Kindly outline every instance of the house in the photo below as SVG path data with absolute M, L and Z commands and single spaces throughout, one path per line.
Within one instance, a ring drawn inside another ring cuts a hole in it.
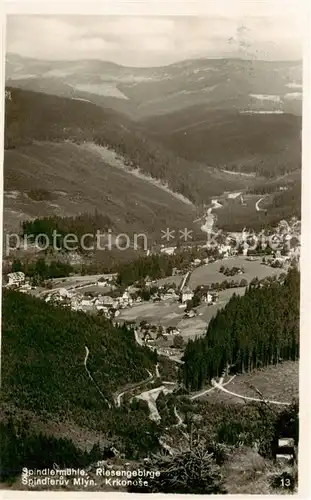
M 95 304 L 96 310 L 100 311 L 101 310 L 105 313 L 106 313 L 110 310 L 109 309 L 108 307 L 101 304 Z
M 208 304 L 212 304 L 213 302 L 213 295 L 208 292 L 204 297 L 204 302 Z
M 108 283 L 107 281 L 100 281 L 100 279 L 97 283 L 97 286 L 102 287 L 106 287 Z
M 145 285 L 146 287 L 150 287 L 151 286 L 153 282 L 149 276 L 148 275 L 145 279 Z
M 169 326 L 166 331 L 168 335 L 169 334 L 174 335 L 179 335 L 181 333 L 179 329 L 177 327 Z
M 128 301 L 132 298 L 131 297 L 128 291 L 125 291 L 121 297 L 123 301 Z
M 164 253 L 168 255 L 173 255 L 176 249 L 176 247 L 162 247 L 160 250 L 161 253 Z
M 110 282 L 114 280 L 115 279 L 117 279 L 118 274 L 116 273 L 112 273 L 110 274 L 105 274 L 101 277 L 104 279 L 105 279 Z
M 10 287 L 11 286 L 18 286 L 18 287 L 24 284 L 25 282 L 25 275 L 23 272 L 19 271 L 20 272 L 15 272 L 7 274 L 7 277 L 8 281 L 6 286 Z
M 182 303 L 184 303 L 188 301 L 192 300 L 192 299 L 194 295 L 193 291 L 188 287 L 185 287 L 182 291 L 182 298 L 181 296 Z
M 192 309 L 188 311 L 187 311 L 184 316 L 184 318 L 192 318 L 196 316 L 196 312 Z
M 177 298 L 178 296 L 173 288 L 169 288 L 163 295 L 161 295 L 162 300 L 166 300 L 173 299 Z
M 150 332 L 148 331 L 144 333 L 143 339 L 145 342 L 148 341 L 153 340 L 153 338 Z
M 112 307 L 114 304 L 114 299 L 110 296 L 103 296 L 101 302 L 104 305 L 108 307 Z
M 81 301 L 81 306 L 84 307 L 91 307 L 93 304 L 93 299 L 87 298 L 83 298 Z
M 60 288 L 58 291 L 59 296 L 61 300 L 65 298 L 70 297 L 70 293 L 64 288 Z

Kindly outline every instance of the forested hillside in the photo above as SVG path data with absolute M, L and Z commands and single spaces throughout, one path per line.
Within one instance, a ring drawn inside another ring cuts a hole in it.
M 47 414 L 71 419 L 87 427 L 105 429 L 103 418 L 110 406 L 113 406 L 113 391 L 129 383 L 144 380 L 148 375 L 146 369 L 153 370 L 156 355 L 146 348 L 139 347 L 135 342 L 133 333 L 124 328 L 114 327 L 108 320 L 48 305 L 44 301 L 13 291 L 5 291 L 3 295 L 2 314 L 2 388 L 4 401 L 21 408 L 33 411 L 39 415 Z M 95 382 L 90 379 L 85 366 L 86 345 L 89 351 L 87 367 Z M 104 421 L 109 425 L 107 416 Z
M 199 161 L 216 168 L 229 170 L 235 173 L 241 172 L 246 173 L 251 172 L 257 175 L 271 178 L 301 169 L 301 132 L 302 126 L 301 117 L 289 114 L 241 114 L 238 110 L 232 111 L 225 109 L 209 110 L 205 108 L 194 106 L 175 113 L 149 118 L 142 122 L 142 126 L 158 141 L 183 159 L 190 161 Z
M 297 360 L 299 355 L 299 283 L 300 279 L 299 272 L 294 268 L 289 271 L 284 283 L 256 284 L 249 287 L 244 296 L 233 295 L 229 302 L 210 322 L 205 337 L 191 341 L 187 345 L 184 357 L 185 362 L 182 369 L 182 378 L 187 388 L 194 389 L 199 389 L 214 377 L 220 376 L 224 369 L 229 366 L 236 372 L 250 371 L 255 368 L 277 363 L 283 360 Z

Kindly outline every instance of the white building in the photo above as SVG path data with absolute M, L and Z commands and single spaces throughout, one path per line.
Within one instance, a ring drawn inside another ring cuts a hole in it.
M 104 305 L 109 307 L 113 307 L 115 301 L 114 300 L 111 296 L 103 296 L 101 302 Z
M 8 287 L 13 286 L 20 286 L 24 284 L 25 282 L 25 275 L 23 272 L 19 271 L 20 272 L 15 272 L 7 274 L 8 283 L 7 284 Z
M 174 299 L 178 298 L 178 296 L 173 288 L 171 288 L 166 291 L 166 292 L 161 295 L 162 300 L 165 300 Z
M 128 291 L 125 291 L 122 296 L 122 299 L 125 301 L 129 301 L 131 297 Z
M 208 304 L 212 304 L 213 302 L 213 295 L 209 293 L 207 293 L 204 298 L 204 302 Z
M 230 245 L 226 245 L 222 244 L 223 245 L 220 245 L 218 249 L 219 253 L 223 255 L 224 258 L 228 258 L 231 254 L 232 253 L 232 249 Z
M 160 249 L 161 253 L 164 253 L 168 255 L 173 255 L 175 253 L 176 247 L 163 247 Z
M 98 281 L 97 284 L 99 287 L 106 287 L 108 285 L 107 281 Z
M 71 297 L 71 295 L 66 288 L 60 288 L 58 291 L 59 297 L 63 299 L 69 297 L 67 298 Z
M 193 299 L 194 294 L 193 292 L 190 288 L 186 287 L 185 287 L 182 292 L 182 301 L 183 303 Z
M 85 298 L 84 297 L 81 301 L 81 306 L 84 307 L 89 307 L 93 305 L 94 303 L 93 299 Z

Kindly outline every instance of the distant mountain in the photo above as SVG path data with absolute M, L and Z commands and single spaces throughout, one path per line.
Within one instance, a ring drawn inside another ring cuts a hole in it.
M 113 63 L 95 60 L 67 61 L 43 61 L 25 58 L 12 54 L 6 54 L 6 80 L 8 85 L 62 96 L 83 98 L 125 112 L 133 118 L 162 114 L 195 105 L 204 105 L 206 109 L 228 109 L 242 111 L 261 111 L 281 110 L 287 113 L 301 114 L 302 88 L 302 62 L 270 62 L 255 60 L 221 59 L 202 59 L 183 61 L 168 66 L 151 68 L 134 68 L 121 66 Z

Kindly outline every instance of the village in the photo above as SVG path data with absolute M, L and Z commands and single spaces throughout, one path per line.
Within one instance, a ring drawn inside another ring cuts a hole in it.
M 287 239 L 292 236 L 291 228 L 280 223 L 278 227 L 278 233 L 285 229 L 284 245 L 277 250 L 267 253 L 256 251 L 249 250 L 248 245 L 238 246 L 220 241 L 216 251 L 211 257 L 195 258 L 186 268 L 180 269 L 174 268 L 171 276 L 153 281 L 148 276 L 127 286 L 120 285 L 117 273 L 88 276 L 75 275 L 64 278 L 51 279 L 43 286 L 33 286 L 31 279 L 22 272 L 8 273 L 5 277 L 5 287 L 18 290 L 38 297 L 50 304 L 69 308 L 74 311 L 82 311 L 86 313 L 99 315 L 120 324 L 125 323 L 135 325 L 136 338 L 140 343 L 164 349 L 167 354 L 181 350 L 188 339 L 204 334 L 210 320 L 230 299 L 233 294 L 244 294 L 247 287 L 256 280 L 275 279 L 284 274 L 293 263 L 299 265 L 300 245 L 287 245 Z M 172 254 L 176 251 L 175 247 L 162 246 L 160 252 Z M 233 240 L 236 235 L 229 235 Z

